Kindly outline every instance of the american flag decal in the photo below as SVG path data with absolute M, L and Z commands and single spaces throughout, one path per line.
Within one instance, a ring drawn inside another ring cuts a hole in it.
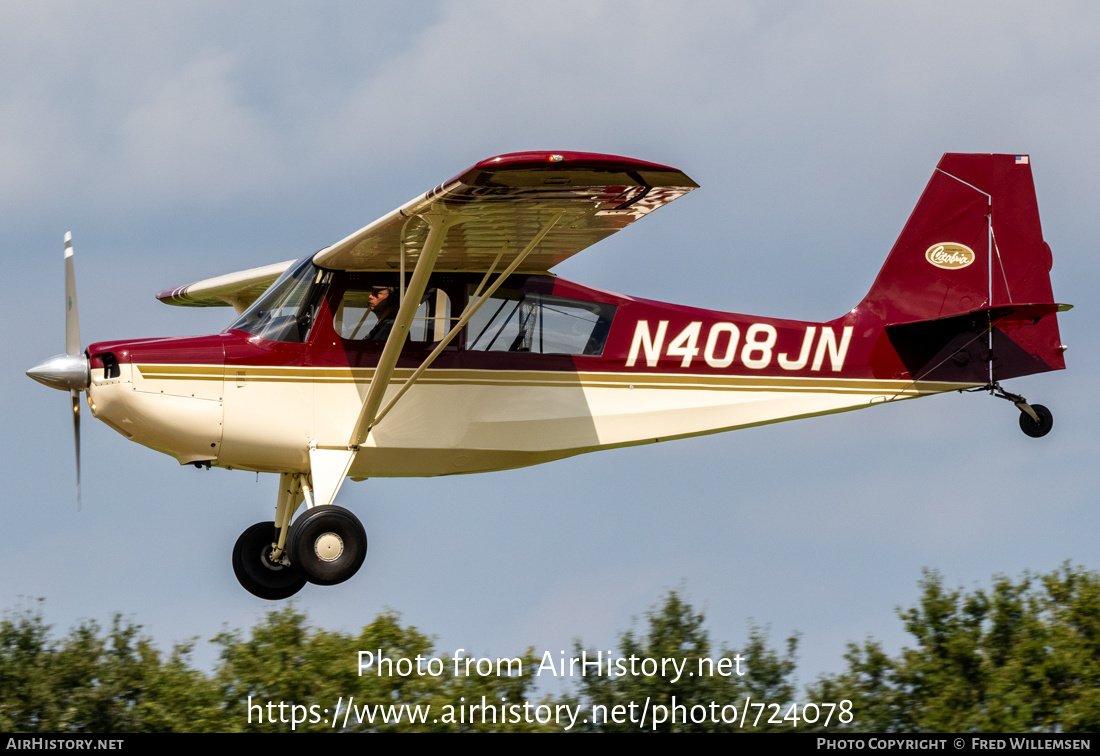
M 1022 156 L 1015 156 L 1015 164 L 1020 165 L 1025 165 L 1029 164 L 1029 156 L 1024 155 Z

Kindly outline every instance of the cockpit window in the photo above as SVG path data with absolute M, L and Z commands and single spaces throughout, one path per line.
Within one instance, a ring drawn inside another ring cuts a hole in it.
M 273 341 L 303 343 L 307 337 L 332 273 L 313 266 L 312 255 L 293 264 L 229 328 L 244 331 L 258 337 Z
M 373 293 L 371 289 L 350 289 L 345 292 L 334 317 L 334 328 L 342 339 L 359 340 L 367 339 L 371 333 L 378 325 L 378 319 L 376 314 L 372 312 L 371 297 Z
M 357 340 L 384 341 L 388 336 L 398 309 L 398 294 L 392 286 L 356 286 L 346 290 L 335 313 L 333 323 L 335 331 L 345 340 Z M 408 337 L 411 342 L 438 342 L 444 337 L 451 322 L 451 311 L 450 300 L 445 291 L 437 288 L 430 288 L 423 295 L 410 326 Z
M 469 322 L 466 347 L 470 351 L 498 351 L 577 355 L 598 355 L 602 353 L 615 311 L 614 306 L 523 291 L 500 289 L 483 305 Z

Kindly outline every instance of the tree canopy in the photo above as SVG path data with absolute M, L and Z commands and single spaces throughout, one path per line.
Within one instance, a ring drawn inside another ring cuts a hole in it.
M 858 713 L 854 729 L 871 732 L 1022 732 L 1035 731 L 1100 732 L 1100 574 L 1066 565 L 1048 575 L 1025 574 L 1018 580 L 997 576 L 991 589 L 948 590 L 937 572 L 925 571 L 918 605 L 898 613 L 916 645 L 890 657 L 874 639 L 850 645 L 846 657 L 848 668 L 838 675 L 825 677 L 811 688 L 810 698 L 848 697 Z
M 191 643 L 178 645 L 165 657 L 137 627 L 116 615 L 107 631 L 94 621 L 82 623 L 61 640 L 53 640 L 39 608 L 6 615 L 0 623 L 0 732 L 110 732 L 223 731 L 228 722 L 220 692 L 214 681 L 190 666 Z
M 797 635 L 788 637 L 780 650 L 769 647 L 766 630 L 750 623 L 746 645 L 737 650 L 712 643 L 703 615 L 674 590 L 645 615 L 643 627 L 622 632 L 614 649 L 590 649 L 577 641 L 572 657 L 590 662 L 588 674 L 569 676 L 570 691 L 554 698 L 539 691 L 539 670 L 546 664 L 567 663 L 529 648 L 515 656 L 478 660 L 435 650 L 435 640 L 392 612 L 382 613 L 356 635 L 317 628 L 292 603 L 268 613 L 249 631 L 228 630 L 213 638 L 221 657 L 211 674 L 192 667 L 193 641 L 161 653 L 136 624 L 116 615 L 106 627 L 89 620 L 58 637 L 44 620 L 42 604 L 6 613 L 0 623 L 0 732 L 536 731 L 647 732 L 747 731 L 823 729 L 823 716 L 814 723 L 784 717 L 805 703 L 850 701 L 851 718 L 833 720 L 828 729 L 873 732 L 1100 732 L 1100 574 L 1067 564 L 1051 573 L 994 578 L 991 588 L 948 589 L 938 572 L 925 572 L 917 605 L 897 612 L 914 643 L 891 656 L 874 638 L 848 645 L 845 670 L 819 679 L 800 693 L 795 682 Z M 735 714 L 749 704 L 777 707 L 742 719 Z
M 798 638 L 795 634 L 786 641 L 786 654 L 768 648 L 765 629 L 750 625 L 748 645 L 738 652 L 724 647 L 713 655 L 703 613 L 695 612 L 677 591 L 671 591 L 662 603 L 647 614 L 648 628 L 643 636 L 630 631 L 621 634 L 619 646 L 620 657 L 657 660 L 681 659 L 683 672 L 677 676 L 675 666 L 666 672 L 649 675 L 585 676 L 578 679 L 579 700 L 586 711 L 612 713 L 615 707 L 627 707 L 623 721 L 616 722 L 609 716 L 591 719 L 582 729 L 599 732 L 717 732 L 743 729 L 737 724 L 723 722 L 720 710 L 712 710 L 711 704 L 742 706 L 745 700 L 788 703 L 795 699 L 794 669 Z M 633 721 L 628 711 L 631 703 L 640 708 L 644 701 L 652 707 L 664 707 L 665 722 L 654 722 L 654 716 L 645 722 Z M 762 731 L 784 728 L 765 722 L 753 730 Z M 578 654 L 585 650 L 578 643 L 575 650 Z M 589 658 L 596 654 L 596 650 L 586 650 Z M 728 660 L 726 665 L 718 665 L 721 659 Z

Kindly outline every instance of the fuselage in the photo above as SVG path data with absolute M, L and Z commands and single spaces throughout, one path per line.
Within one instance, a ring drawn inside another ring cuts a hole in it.
M 886 337 L 881 319 L 857 309 L 832 322 L 811 323 L 720 312 L 634 298 L 588 288 L 551 275 L 511 277 L 370 434 L 350 471 L 351 477 L 444 475 L 514 468 L 597 450 L 685 437 L 840 411 L 982 384 L 973 378 L 915 382 Z M 310 444 L 327 447 L 346 445 L 385 342 L 365 337 L 367 311 L 354 297 L 369 286 L 397 285 L 397 275 L 333 272 L 325 281 L 300 332 L 286 338 L 268 329 L 230 330 L 211 336 L 101 342 L 90 346 L 91 382 L 87 396 L 95 416 L 132 440 L 188 463 L 270 472 L 308 472 Z M 402 387 L 467 301 L 480 277 L 461 274 L 434 275 L 419 320 L 404 348 L 385 401 Z

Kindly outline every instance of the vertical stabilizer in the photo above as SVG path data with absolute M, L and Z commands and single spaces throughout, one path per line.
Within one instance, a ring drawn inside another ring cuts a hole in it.
M 931 378 L 949 367 L 939 365 L 947 343 L 929 353 L 928 333 L 940 334 L 953 344 L 968 344 L 965 374 L 988 372 L 990 381 L 1065 367 L 1050 279 L 1052 258 L 1049 246 L 1043 240 L 1029 156 L 945 153 L 859 310 L 883 322 L 894 346 L 915 377 Z M 986 337 L 976 340 L 971 336 L 984 333 Z M 963 362 L 963 355 L 956 355 L 955 363 Z

